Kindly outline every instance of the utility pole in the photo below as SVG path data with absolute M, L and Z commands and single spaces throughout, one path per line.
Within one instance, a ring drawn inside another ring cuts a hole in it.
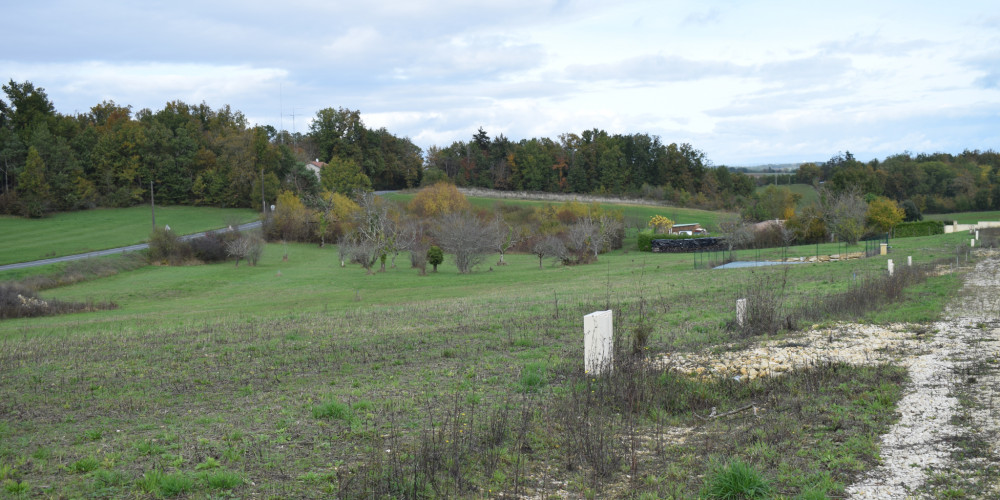
M 262 165 L 261 170 L 261 185 L 262 207 L 262 215 L 266 218 L 266 205 L 264 191 L 264 170 Z
M 154 232 L 156 227 L 155 220 L 155 207 L 153 187 L 153 182 L 154 181 L 150 180 L 150 187 L 151 209 L 152 229 Z

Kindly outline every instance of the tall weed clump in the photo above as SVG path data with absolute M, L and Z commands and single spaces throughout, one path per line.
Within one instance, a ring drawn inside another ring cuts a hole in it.
M 718 500 L 751 500 L 772 498 L 773 489 L 761 473 L 740 460 L 734 460 L 724 464 L 715 466 L 707 478 L 704 496 L 709 499 Z
M 788 267 L 780 271 L 764 271 L 754 270 L 750 272 L 744 282 L 737 287 L 736 300 L 746 299 L 746 307 L 742 324 L 737 320 L 730 323 L 731 328 L 735 329 L 742 337 L 749 337 L 775 333 L 782 329 L 794 329 L 795 325 L 794 315 L 786 314 L 785 302 L 788 279 Z
M 869 272 L 852 278 L 846 291 L 811 299 L 797 309 L 795 316 L 809 320 L 834 319 L 851 321 L 861 319 L 863 315 L 884 305 L 903 301 L 906 288 L 926 281 L 931 267 L 924 265 L 895 267 L 893 275 L 884 270 Z

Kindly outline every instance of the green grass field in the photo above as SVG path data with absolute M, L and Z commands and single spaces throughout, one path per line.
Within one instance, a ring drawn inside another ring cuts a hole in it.
M 79 497 L 480 498 L 518 493 L 545 497 L 563 491 L 578 497 L 696 498 L 719 459 L 740 458 L 758 470 L 788 498 L 807 494 L 840 496 L 845 485 L 877 461 L 877 437 L 893 421 L 892 408 L 905 381 L 905 370 L 886 366 L 860 369 L 833 365 L 748 384 L 725 380 L 702 381 L 625 363 L 620 374 L 601 378 L 582 373 L 582 315 L 612 308 L 617 336 L 627 342 L 641 330 L 650 333 L 644 355 L 743 344 L 726 325 L 733 320 L 736 289 L 762 275 L 779 276 L 784 269 L 729 270 L 693 269 L 692 256 L 618 251 L 602 255 L 595 264 L 567 267 L 526 255 L 507 255 L 507 266 L 496 266 L 493 256 L 471 274 L 460 275 L 448 258 L 436 273 L 420 276 L 403 253 L 388 271 L 367 276 L 359 266 L 340 267 L 335 248 L 301 244 L 270 244 L 259 266 L 224 264 L 180 267 L 153 266 L 46 291 L 43 299 L 114 301 L 119 309 L 0 323 L 0 495 Z M 882 274 L 888 257 L 902 263 L 911 252 L 917 264 L 963 256 L 963 235 L 892 240 L 892 256 L 836 263 L 789 266 L 787 307 L 800 308 L 849 287 L 854 276 Z M 948 273 L 908 289 L 908 304 L 919 304 L 919 318 L 911 306 L 879 308 L 865 317 L 874 321 L 933 320 L 960 282 Z M 764 416 L 704 423 L 693 415 L 738 408 L 751 402 L 766 402 Z M 672 441 L 670 431 L 700 428 L 691 440 Z
M 1000 211 L 985 211 L 983 212 L 965 212 L 942 214 L 925 214 L 924 217 L 927 220 L 933 220 L 948 222 L 956 221 L 960 224 L 975 224 L 981 221 L 1000 221 Z
M 5 264 L 50 258 L 141 243 L 148 239 L 151 229 L 151 212 L 149 207 L 138 206 L 124 209 L 98 209 L 83 211 L 58 213 L 43 219 L 28 219 L 0 215 L 0 264 Z M 224 227 L 229 221 L 247 222 L 255 220 L 259 214 L 249 209 L 226 209 L 180 206 L 156 207 L 156 221 L 159 226 L 167 224 L 178 234 L 186 234 Z

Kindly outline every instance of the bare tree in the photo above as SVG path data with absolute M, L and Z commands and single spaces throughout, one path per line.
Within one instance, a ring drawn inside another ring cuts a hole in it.
M 240 236 L 226 243 L 226 250 L 228 255 L 235 258 L 237 267 L 241 259 L 245 259 L 250 266 L 256 266 L 264 250 L 264 241 L 259 235 L 253 234 L 241 234 Z
M 405 220 L 399 225 L 399 229 L 397 235 L 397 247 L 403 250 L 409 251 L 412 268 L 421 268 L 425 267 L 427 262 L 426 253 L 429 246 L 425 232 L 425 224 L 421 219 L 410 218 Z
M 596 260 L 599 254 L 609 248 L 617 234 L 624 230 L 620 222 L 611 217 L 603 216 L 597 219 L 588 216 L 582 218 L 570 227 L 566 234 L 566 247 L 568 251 L 576 256 L 577 264 L 591 259 Z
M 590 247 L 593 239 L 599 236 L 599 227 L 588 217 L 581 219 L 569 227 L 565 234 L 565 238 L 566 258 L 570 255 L 574 256 L 577 263 L 581 262 L 590 254 Z
M 495 217 L 490 226 L 490 229 L 493 234 L 493 241 L 492 239 L 493 250 L 499 253 L 500 259 L 497 263 L 498 266 L 506 265 L 505 258 L 505 253 L 511 248 L 523 241 L 526 235 L 522 228 L 513 225 L 504 219 L 500 211 L 496 211 Z
M 729 251 L 736 249 L 748 247 L 753 242 L 753 232 L 749 225 L 745 220 L 738 216 L 721 221 L 719 225 L 726 242 Z
M 625 233 L 625 223 L 620 219 L 606 214 L 602 214 L 599 219 L 600 230 L 601 234 L 600 239 L 602 246 L 600 251 L 606 251 L 617 248 L 621 248 Z
M 435 239 L 444 251 L 454 254 L 456 262 L 460 273 L 468 273 L 475 266 L 482 262 L 486 255 L 492 251 L 492 244 L 493 240 L 489 226 L 483 223 L 475 216 L 466 212 L 454 212 L 442 216 L 435 222 L 432 232 Z
M 342 254 L 342 260 L 345 256 L 350 262 L 360 264 L 367 272 L 367 274 L 373 274 L 373 268 L 375 264 L 381 256 L 381 252 L 378 248 L 376 242 L 364 239 L 356 232 L 349 235 L 342 240 L 340 246 Z
M 548 235 L 536 242 L 532 247 L 532 254 L 539 258 L 539 269 L 542 269 L 544 257 L 553 257 L 558 260 L 562 260 L 565 258 L 567 251 L 566 247 L 562 240 L 553 235 Z
M 370 192 L 363 192 L 358 195 L 357 201 L 360 208 L 354 215 L 354 231 L 343 241 L 346 245 L 345 253 L 351 261 L 361 264 L 371 275 L 374 264 L 394 245 L 392 240 L 393 234 L 393 222 L 388 204 L 383 200 Z

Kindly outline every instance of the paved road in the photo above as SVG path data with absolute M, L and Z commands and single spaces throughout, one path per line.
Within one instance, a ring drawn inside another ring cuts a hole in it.
M 129 246 L 96 251 L 73 255 L 5 265 L 0 265 L 0 271 L 33 267 L 56 263 L 65 262 L 84 259 L 143 250 L 149 247 L 147 243 L 143 243 Z M 247 230 L 261 227 L 262 224 L 259 220 L 238 226 L 238 230 Z M 185 241 L 206 236 L 204 232 L 200 232 L 181 236 L 180 239 Z

